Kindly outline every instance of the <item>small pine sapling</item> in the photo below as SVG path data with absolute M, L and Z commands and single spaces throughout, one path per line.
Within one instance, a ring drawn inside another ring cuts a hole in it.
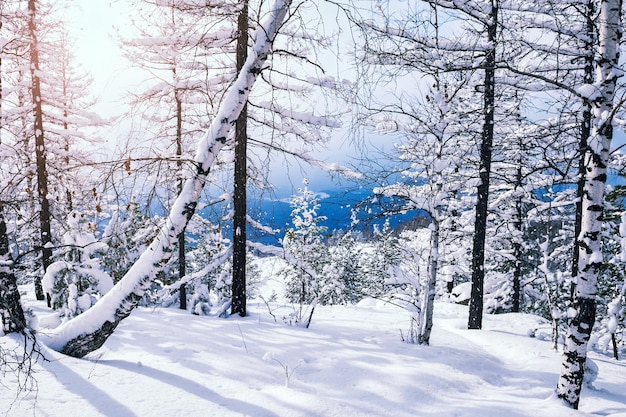
M 276 359 L 272 352 L 266 352 L 262 359 L 268 362 L 275 362 L 283 368 L 285 377 L 285 388 L 289 388 L 290 380 L 293 375 L 297 369 L 303 365 L 303 362 L 298 363 L 296 366 L 290 369 L 289 364 L 281 362 L 280 360 Z

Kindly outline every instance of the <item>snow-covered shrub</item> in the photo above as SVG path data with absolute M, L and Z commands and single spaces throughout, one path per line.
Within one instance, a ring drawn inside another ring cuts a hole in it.
M 64 236 L 64 248 L 61 254 L 62 259 L 52 263 L 48 268 L 42 282 L 45 291 L 49 297 L 53 308 L 60 311 L 60 315 L 66 319 L 70 319 L 82 313 L 96 303 L 98 299 L 113 287 L 113 279 L 101 268 L 100 259 L 94 256 L 95 252 L 102 250 L 107 246 L 97 241 L 93 233 L 88 229 L 88 225 L 81 221 L 82 217 L 79 213 L 74 211 L 69 214 L 67 220 L 68 230 Z
M 231 300 L 231 294 L 232 272 L 230 259 L 226 257 L 231 242 L 223 237 L 221 229 L 216 226 L 213 230 L 209 230 L 194 249 L 189 252 L 187 259 L 187 275 L 192 278 L 189 281 L 192 288 L 190 304 L 191 312 L 198 315 L 206 315 L 211 314 L 222 315 L 228 310 Z
M 379 298 L 389 295 L 390 290 L 403 285 L 403 283 L 397 281 L 397 276 L 402 259 L 401 247 L 397 236 L 387 220 L 381 229 L 374 227 L 373 241 L 372 246 L 363 252 L 363 269 L 366 291 L 368 296 L 372 297 Z
M 323 266 L 323 285 L 320 289 L 320 303 L 324 305 L 328 305 L 356 303 L 362 299 L 364 295 L 364 286 L 363 275 L 361 267 L 361 248 L 358 244 L 352 231 L 336 233 L 332 242 L 328 244 L 328 263 Z
M 156 219 L 150 219 L 145 215 L 141 213 L 139 205 L 132 201 L 123 210 L 119 209 L 113 212 L 103 232 L 101 241 L 106 244 L 105 249 L 96 251 L 101 260 L 102 267 L 116 282 L 120 280 L 153 239 L 158 230 L 155 226 Z
M 190 251 L 187 256 L 187 274 L 185 281 L 190 289 L 189 293 L 189 302 L 191 313 L 198 315 L 216 315 L 221 316 L 226 315 L 232 300 L 232 265 L 230 240 L 224 237 L 220 226 L 214 226 L 210 231 L 206 232 L 195 248 Z M 247 252 L 246 273 L 246 297 L 252 300 L 258 296 L 258 288 L 260 279 L 258 266 L 253 262 L 253 255 Z

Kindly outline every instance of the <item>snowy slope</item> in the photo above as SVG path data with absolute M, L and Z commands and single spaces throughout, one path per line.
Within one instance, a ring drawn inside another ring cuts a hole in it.
M 626 416 L 626 363 L 592 354 L 600 370 L 594 389 L 584 388 L 579 413 L 567 409 L 552 397 L 560 365 L 560 355 L 551 350 L 551 342 L 528 336 L 529 331 L 538 327 L 549 331 L 543 319 L 523 314 L 487 316 L 483 331 L 466 331 L 467 307 L 446 303 L 436 304 L 436 320 L 431 347 L 412 345 L 400 341 L 400 328 L 405 332 L 408 322 L 406 313 L 392 306 L 366 299 L 359 306 L 337 307 L 318 307 L 309 330 L 284 325 L 281 318 L 289 309 L 272 306 L 278 322 L 274 322 L 264 303 L 250 302 L 250 317 L 224 319 L 194 316 L 174 309 L 138 309 L 123 323 L 102 349 L 81 360 L 63 356 L 53 351 L 44 351 L 47 361 L 36 364 L 37 390 L 15 397 L 15 380 L 11 374 L 4 375 L 2 382 L 7 388 L 0 390 L 0 411 L 9 416 L 226 416 L 284 417 L 341 416 L 467 416 L 496 417 L 583 416 L 587 415 Z M 6 350 L 17 340 L 13 335 L 0 338 L 1 346 Z M 34 311 L 46 311 L 42 305 L 34 304 Z

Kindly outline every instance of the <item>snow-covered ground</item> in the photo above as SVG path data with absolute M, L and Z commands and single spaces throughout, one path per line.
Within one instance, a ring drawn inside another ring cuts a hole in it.
M 409 314 L 394 306 L 370 299 L 353 306 L 316 307 L 310 329 L 289 326 L 283 318 L 293 312 L 293 307 L 280 300 L 285 285 L 275 278 L 283 263 L 279 258 L 255 258 L 262 276 L 259 291 L 264 299 L 278 298 L 280 303 L 248 302 L 249 317 L 234 316 L 228 319 L 194 315 L 172 308 L 139 308 L 121 324 L 103 348 L 82 359 L 71 358 L 42 347 L 45 358 L 34 366 L 37 389 L 17 394 L 14 374 L 6 373 L 0 383 L 0 412 L 10 416 L 195 416 L 305 417 L 348 416 L 438 416 L 549 417 L 596 415 L 626 417 L 626 363 L 593 353 L 589 354 L 600 369 L 592 388 L 585 386 L 579 412 L 566 408 L 553 396 L 562 356 L 551 348 L 549 323 L 539 317 L 522 314 L 487 315 L 481 331 L 467 331 L 467 307 L 445 302 L 436 303 L 434 328 L 430 347 L 401 342 L 409 326 Z M 22 302 L 36 315 L 40 328 L 58 325 L 56 314 L 32 298 L 32 289 L 28 287 Z M 10 350 L 22 341 L 16 336 L 0 337 L 0 347 Z
M 249 317 L 224 319 L 194 315 L 174 309 L 138 309 L 122 323 L 103 348 L 83 359 L 76 359 L 43 349 L 46 361 L 39 361 L 34 368 L 37 389 L 16 396 L 14 376 L 9 373 L 2 377 L 0 393 L 0 411 L 8 416 L 234 416 L 274 417 L 351 416 L 438 416 L 549 417 L 594 415 L 607 416 L 626 416 L 626 363 L 591 353 L 600 371 L 593 388 L 584 388 L 579 412 L 566 409 L 553 395 L 561 359 L 546 339 L 528 336 L 531 330 L 549 333 L 549 326 L 540 318 L 522 314 L 488 315 L 481 331 L 466 331 L 467 307 L 441 302 L 436 304 L 436 318 L 431 347 L 401 342 L 400 331 L 406 332 L 408 315 L 395 307 L 367 300 L 356 306 L 338 307 L 317 307 L 310 329 L 287 326 L 281 319 L 286 309 L 275 308 L 276 323 L 263 302 L 251 301 Z M 0 346 L 9 349 L 20 340 L 14 336 L 0 337 Z M 38 313 L 47 310 L 31 300 L 25 300 Z

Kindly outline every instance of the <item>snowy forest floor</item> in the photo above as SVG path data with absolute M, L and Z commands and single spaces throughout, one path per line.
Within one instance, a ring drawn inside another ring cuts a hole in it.
M 36 389 L 16 395 L 16 381 L 13 372 L 4 374 L 0 383 L 0 413 L 10 416 L 208 416 L 301 417 L 358 416 L 471 416 L 492 417 L 626 416 L 626 362 L 594 353 L 590 354 L 600 371 L 593 388 L 584 387 L 579 412 L 567 409 L 553 396 L 562 356 L 551 348 L 549 325 L 544 319 L 524 314 L 487 315 L 482 331 L 466 330 L 467 307 L 441 302 L 436 304 L 434 329 L 430 347 L 401 342 L 400 329 L 405 335 L 409 322 L 407 312 L 369 299 L 355 306 L 317 307 L 309 330 L 284 324 L 278 306 L 276 323 L 263 302 L 250 301 L 248 317 L 234 316 L 228 319 L 194 315 L 172 308 L 139 308 L 122 323 L 104 347 L 82 359 L 76 359 L 42 348 L 46 361 L 39 360 L 34 369 Z M 20 338 L 12 335 L 0 338 L 0 347 L 9 350 L 20 344 Z M 26 299 L 24 303 L 40 316 L 48 311 L 43 304 Z M 537 328 L 537 337 L 528 337 L 529 331 Z

